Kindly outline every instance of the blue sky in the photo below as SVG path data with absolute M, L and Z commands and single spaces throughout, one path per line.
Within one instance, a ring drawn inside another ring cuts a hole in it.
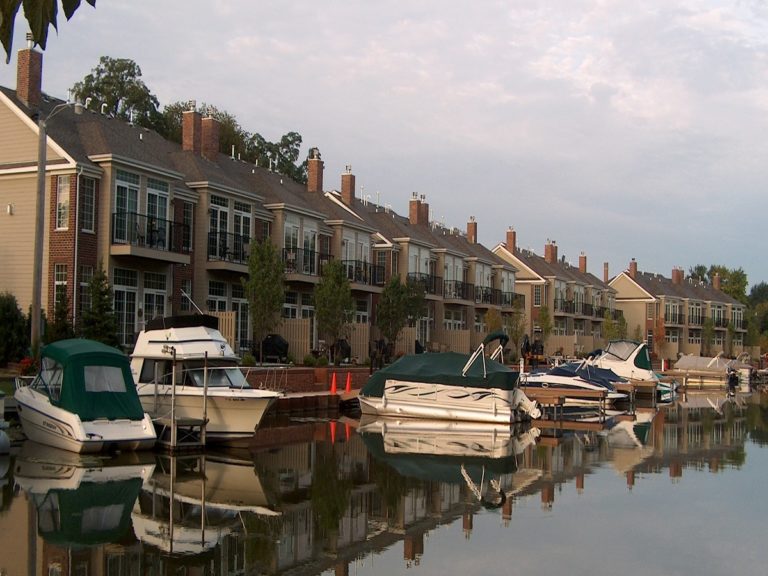
M 338 188 L 344 165 L 352 165 L 359 193 L 405 214 L 411 193 L 425 194 L 435 220 L 462 230 L 472 215 L 476 217 L 479 240 L 490 248 L 504 240 L 506 228 L 515 227 L 519 245 L 542 254 L 547 238 L 557 241 L 560 255 L 577 265 L 580 252 L 587 254 L 589 271 L 602 278 L 603 261 L 615 276 L 635 257 L 640 269 L 670 276 L 673 267 L 718 264 L 746 270 L 750 284 L 768 280 L 764 257 L 763 223 L 768 212 L 768 4 L 764 1 L 648 0 L 639 2 L 559 0 L 546 1 L 349 0 L 305 1 L 100 0 L 95 9 L 84 3 L 71 22 L 60 22 L 58 35 L 53 31 L 44 58 L 44 92 L 61 97 L 97 65 L 100 55 L 132 59 L 140 65 L 144 80 L 163 105 L 182 100 L 213 104 L 233 114 L 245 129 L 273 140 L 292 130 L 303 135 L 305 148 L 319 146 L 325 162 L 325 188 Z M 15 86 L 15 53 L 9 65 L 0 64 L 0 85 Z M 13 51 L 24 46 L 25 20 L 18 18 Z

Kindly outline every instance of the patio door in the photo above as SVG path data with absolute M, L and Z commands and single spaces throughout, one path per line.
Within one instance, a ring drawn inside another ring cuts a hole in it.
M 137 220 L 138 202 L 138 188 L 119 183 L 116 187 L 115 206 L 114 241 L 119 243 L 136 242 L 139 236 L 143 237 Z
M 210 210 L 209 229 L 209 257 L 226 259 L 227 254 L 228 209 L 211 204 Z

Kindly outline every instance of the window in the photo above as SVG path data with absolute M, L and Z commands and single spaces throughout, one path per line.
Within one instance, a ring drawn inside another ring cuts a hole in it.
M 282 314 L 283 318 L 290 318 L 294 319 L 298 317 L 298 296 L 297 292 L 291 291 L 286 291 L 285 296 L 285 301 L 283 307 L 283 312 Z
M 654 319 L 655 305 L 655 303 L 647 303 L 646 306 L 646 317 L 649 321 L 650 320 Z
M 61 297 L 66 297 L 67 285 L 67 264 L 54 264 L 54 303 L 58 303 Z
M 541 307 L 542 303 L 542 285 L 537 285 L 533 287 L 533 307 Z
M 133 344 L 134 340 L 137 306 L 138 273 L 134 270 L 121 269 L 115 268 L 114 273 L 113 289 L 114 295 L 114 309 L 118 324 L 118 338 L 121 344 L 125 345 L 129 345 Z
M 182 212 L 183 223 L 182 232 L 182 246 L 184 251 L 188 252 L 192 250 L 192 235 L 193 223 L 194 205 L 190 202 L 184 202 Z
M 182 295 L 180 306 L 180 311 L 190 311 L 192 307 L 191 308 L 192 290 L 192 279 L 185 279 L 181 281 L 181 289 L 187 296 Z
M 248 302 L 245 296 L 245 289 L 241 283 L 234 283 L 231 285 L 232 299 L 232 309 L 235 313 L 235 319 L 236 323 L 235 330 L 238 344 L 242 347 L 250 340 L 249 327 L 249 315 Z
M 368 299 L 357 299 L 355 303 L 356 304 L 355 317 L 355 323 L 362 324 L 369 324 L 369 320 Z
M 89 310 L 91 307 L 91 298 L 89 286 L 94 274 L 93 266 L 84 265 L 80 267 L 79 299 L 78 305 L 80 316 L 84 310 Z
M 95 232 L 95 179 L 84 177 L 80 179 L 80 187 L 78 204 L 79 213 L 78 215 L 80 230 L 88 232 Z
M 89 392 L 102 392 L 125 393 L 126 389 L 122 369 L 116 366 L 93 365 L 84 367 L 84 380 L 85 390 Z
M 165 315 L 165 306 L 167 294 L 166 287 L 166 275 L 164 274 L 149 272 L 144 272 L 144 310 L 143 312 L 145 321 L 150 320 L 156 317 L 161 317 Z
M 70 176 L 64 175 L 57 178 L 57 196 L 56 219 L 56 229 L 63 230 L 68 229 L 69 219 L 70 184 L 69 177 Z
M 209 286 L 207 304 L 208 311 L 213 312 L 222 312 L 227 310 L 227 287 L 226 283 L 219 281 L 209 280 Z
M 688 335 L 688 344 L 701 344 L 701 330 L 695 329 L 690 329 Z
M 466 328 L 466 319 L 464 309 L 446 309 L 444 315 L 444 328 L 447 330 L 462 330 Z
M 113 237 L 116 242 L 137 242 L 141 232 L 137 219 L 139 186 L 139 175 L 117 169 L 116 178 L 115 203 L 115 211 Z

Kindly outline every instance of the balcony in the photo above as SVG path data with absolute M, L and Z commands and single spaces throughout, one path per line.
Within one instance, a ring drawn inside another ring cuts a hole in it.
M 250 244 L 251 240 L 249 236 L 218 231 L 212 231 L 208 233 L 207 244 L 207 268 L 210 270 L 229 270 L 242 273 L 247 273 L 248 262 L 250 253 Z
M 285 267 L 285 273 L 291 275 L 318 276 L 322 275 L 322 269 L 324 264 L 331 260 L 331 255 L 311 250 L 296 248 L 284 248 L 282 252 L 282 257 Z
M 700 314 L 696 315 L 689 315 L 688 320 L 688 326 L 702 326 L 706 321 L 706 317 Z
M 449 281 L 443 281 L 443 296 L 445 299 L 456 300 L 470 300 L 470 289 L 471 285 L 465 282 L 456 280 Z
M 500 296 L 501 298 L 501 306 L 507 308 L 517 307 L 519 311 L 525 311 L 525 295 L 512 292 L 501 292 Z
M 669 312 L 665 314 L 665 325 L 683 325 L 685 321 L 683 312 Z
M 342 263 L 346 272 L 347 278 L 350 282 L 360 284 L 375 286 L 383 286 L 385 283 L 385 270 L 384 266 L 374 265 L 369 262 L 356 260 L 343 260 Z
M 435 295 L 442 295 L 443 283 L 441 278 L 434 275 L 422 273 L 408 273 L 407 278 L 407 283 L 416 284 L 422 287 L 426 294 Z
M 554 312 L 558 313 L 573 314 L 575 313 L 575 303 L 573 300 L 557 299 L 554 302 Z
M 721 317 L 717 317 L 713 319 L 713 323 L 715 328 L 727 328 L 729 324 L 729 320 L 726 318 Z
M 190 264 L 191 238 L 191 232 L 189 226 L 182 223 L 131 212 L 117 212 L 112 214 L 112 223 L 110 255 L 115 256 L 132 256 L 157 260 L 173 263 L 184 264 Z
M 474 289 L 474 300 L 476 304 L 487 305 L 501 305 L 501 290 L 495 289 L 489 287 L 475 286 Z

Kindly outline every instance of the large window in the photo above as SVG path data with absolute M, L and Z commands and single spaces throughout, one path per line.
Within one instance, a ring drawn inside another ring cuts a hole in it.
M 208 311 L 213 312 L 222 312 L 227 310 L 227 285 L 225 282 L 210 280 L 209 285 L 207 304 Z
M 82 177 L 80 180 L 80 187 L 78 205 L 79 212 L 78 216 L 79 222 L 79 226 L 82 231 L 91 232 L 95 232 L 95 180 L 92 178 Z
M 93 266 L 87 265 L 81 265 L 80 270 L 79 297 L 78 307 L 79 315 L 82 315 L 83 311 L 91 309 L 91 298 L 89 286 L 94 274 L 94 270 Z
M 165 315 L 165 307 L 167 295 L 166 282 L 166 275 L 164 274 L 149 272 L 144 272 L 144 320 L 148 321 L 156 317 L 161 317 Z
M 297 292 L 293 291 L 285 291 L 285 301 L 283 305 L 283 309 L 282 314 L 283 318 L 289 318 L 294 319 L 298 317 L 298 296 Z
M 533 288 L 533 307 L 541 307 L 542 303 L 542 285 L 535 285 Z
M 116 178 L 115 201 L 115 215 L 113 236 L 116 242 L 135 242 L 140 234 L 139 225 L 136 215 L 138 211 L 139 175 L 117 169 Z
M 69 222 L 70 183 L 69 176 L 65 175 L 57 177 L 57 192 L 56 215 L 56 229 L 67 229 Z
M 134 341 L 135 328 L 137 309 L 138 275 L 137 271 L 115 268 L 114 273 L 113 291 L 114 293 L 114 309 L 118 324 L 118 339 L 122 345 L 131 345 Z
M 67 284 L 67 273 L 68 271 L 67 264 L 54 264 L 54 303 L 58 303 L 60 299 L 66 296 Z

